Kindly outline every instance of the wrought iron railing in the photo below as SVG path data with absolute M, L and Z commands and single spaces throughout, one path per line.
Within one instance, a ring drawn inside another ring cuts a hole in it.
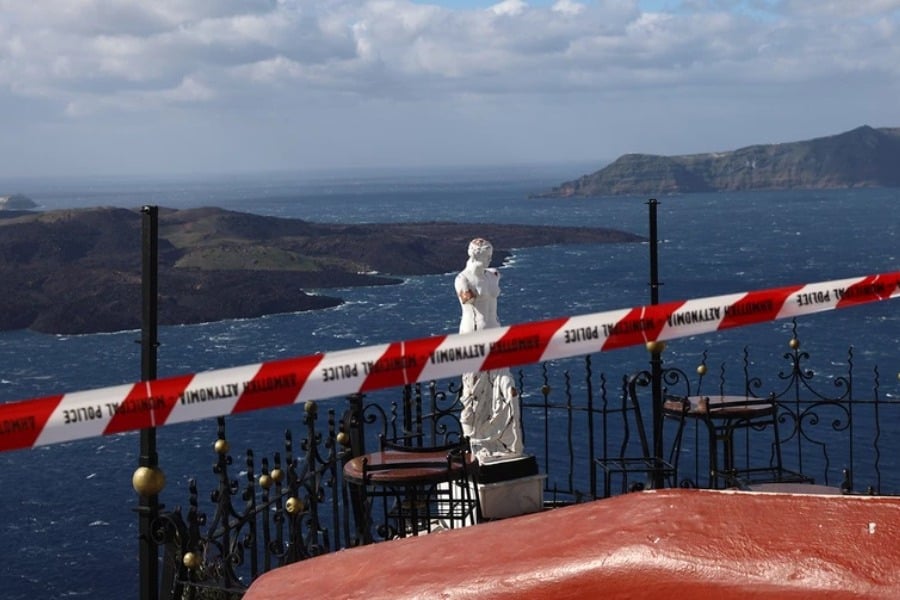
M 303 434 L 296 445 L 291 431 L 285 431 L 282 448 L 265 457 L 247 449 L 240 460 L 232 457 L 224 418 L 218 418 L 215 442 L 215 489 L 204 492 L 195 480 L 190 483 L 186 507 L 164 512 L 154 525 L 155 538 L 164 549 L 161 597 L 177 599 L 238 598 L 254 578 L 276 567 L 363 543 L 357 532 L 361 516 L 342 477 L 342 466 L 352 457 L 376 449 L 379 438 L 408 439 L 410 443 L 445 443 L 459 438 L 459 385 L 455 380 L 407 386 L 390 394 L 356 395 L 329 403 L 307 403 L 302 418 Z M 640 406 L 645 435 L 661 436 L 666 455 L 655 458 L 678 463 L 677 479 L 669 484 L 704 487 L 711 485 L 704 451 L 707 442 L 700 424 L 691 422 L 677 436 L 675 420 L 651 424 L 650 371 L 640 371 L 612 379 L 595 370 L 591 357 L 529 366 L 517 372 L 526 448 L 546 475 L 544 506 L 581 502 L 651 485 L 656 481 L 651 468 L 624 475 L 634 479 L 613 489 L 598 474 L 599 461 L 643 453 L 631 404 Z M 666 365 L 659 374 L 666 397 L 734 393 L 754 398 L 770 398 L 777 404 L 781 448 L 785 465 L 817 482 L 855 493 L 887 494 L 900 492 L 900 479 L 895 472 L 885 477 L 884 457 L 900 446 L 900 432 L 884 425 L 896 421 L 900 402 L 883 397 L 878 369 L 874 368 L 871 388 L 857 389 L 853 349 L 848 350 L 846 372 L 830 377 L 817 376 L 808 366 L 810 355 L 800 348 L 795 324 L 789 351 L 782 356 L 787 366 L 770 381 L 753 372 L 749 349 L 744 348 L 742 372 L 730 382 L 723 362 L 714 377 L 707 352 L 688 370 Z M 765 460 L 772 452 L 764 443 L 756 447 L 750 428 L 737 442 L 742 460 Z
M 808 366 L 811 354 L 802 350 L 795 322 L 788 350 L 781 355 L 786 367 L 767 380 L 753 371 L 749 348 L 743 350 L 741 374 L 730 388 L 724 363 L 719 366 L 716 382 L 703 381 L 709 369 L 706 354 L 698 365 L 695 393 L 718 394 L 736 393 L 752 399 L 769 397 L 777 404 L 781 452 L 785 468 L 805 475 L 817 483 L 858 493 L 885 494 L 900 494 L 900 477 L 893 471 L 888 478 L 884 473 L 886 451 L 894 452 L 900 440 L 900 430 L 885 427 L 900 417 L 900 402 L 886 397 L 881 393 L 881 378 L 877 365 L 872 368 L 870 385 L 861 385 L 852 347 L 847 350 L 845 372 L 827 376 L 818 374 Z M 709 485 L 704 434 L 701 424 L 694 422 L 682 440 L 681 463 L 685 483 L 705 487 Z M 772 459 L 771 447 L 753 444 L 753 429 L 747 429 L 739 440 L 741 466 L 747 467 L 752 460 Z

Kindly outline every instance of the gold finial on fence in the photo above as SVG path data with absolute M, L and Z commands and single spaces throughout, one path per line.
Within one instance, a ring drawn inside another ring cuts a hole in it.
M 191 570 L 196 569 L 201 565 L 200 557 L 196 553 L 188 552 L 183 555 L 182 562 L 184 566 Z
M 656 341 L 654 340 L 646 342 L 646 348 L 648 352 L 655 354 L 662 353 L 666 347 L 666 343 L 663 341 Z
M 133 487 L 137 493 L 143 496 L 153 496 L 158 494 L 165 487 L 166 479 L 162 470 L 157 467 L 151 467 L 141 466 L 136 469 L 132 478 L 132 483 Z
M 285 505 L 285 511 L 292 515 L 299 513 L 303 510 L 303 502 L 299 498 L 295 497 L 291 497 L 286 500 Z

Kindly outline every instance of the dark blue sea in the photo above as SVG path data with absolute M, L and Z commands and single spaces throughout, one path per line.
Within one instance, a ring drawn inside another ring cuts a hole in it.
M 181 208 L 213 205 L 255 213 L 323 222 L 448 221 L 470 222 L 473 238 L 479 235 L 478 223 L 519 223 L 610 227 L 648 235 L 647 198 L 535 199 L 528 196 L 592 170 L 586 165 L 536 168 L 452 169 L 409 173 L 369 172 L 217 178 L 0 181 L 0 193 L 25 192 L 45 209 L 88 206 L 136 207 L 147 204 Z M 900 189 L 696 194 L 658 198 L 661 302 L 900 270 Z M 0 540 L 0 598 L 11 600 L 73 598 L 114 599 L 138 598 L 136 497 L 130 479 L 137 464 L 138 434 L 126 434 L 0 454 Z M 458 305 L 452 290 L 452 274 L 409 278 L 397 286 L 322 291 L 346 299 L 345 305 L 328 310 L 160 329 L 159 376 L 168 376 L 457 331 Z M 500 320 L 507 324 L 649 304 L 648 244 L 566 246 L 518 249 L 503 270 Z M 69 337 L 18 331 L 0 333 L 0 402 L 132 382 L 140 378 L 139 331 Z M 880 367 L 882 399 L 900 399 L 900 301 L 894 300 L 802 318 L 797 327 L 814 369 L 825 374 L 846 368 L 849 346 L 861 373 Z M 666 361 L 691 369 L 705 349 L 713 362 L 740 362 L 742 349 L 750 347 L 757 371 L 775 373 L 782 365 L 792 323 L 780 321 L 669 342 Z M 187 477 L 210 472 L 215 423 L 200 421 L 159 429 L 160 460 L 169 479 L 160 500 L 169 507 L 186 502 Z M 276 449 L 285 421 L 300 422 L 299 406 L 241 416 L 228 421 L 233 448 Z M 594 366 L 615 377 L 647 367 L 647 353 L 640 347 L 595 355 Z M 460 269 L 465 261 L 465 248 L 460 248 Z M 858 386 L 871 385 L 862 375 Z

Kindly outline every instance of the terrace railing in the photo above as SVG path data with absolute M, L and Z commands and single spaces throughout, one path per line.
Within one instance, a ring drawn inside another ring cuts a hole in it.
M 214 438 L 216 488 L 205 491 L 192 479 L 184 506 L 163 513 L 154 526 L 155 538 L 164 547 L 161 598 L 238 598 L 253 579 L 273 568 L 361 543 L 349 490 L 342 480 L 342 465 L 351 458 L 377 448 L 379 436 L 443 443 L 459 439 L 459 384 L 454 380 L 419 384 L 329 402 L 307 403 L 298 424 L 299 438 L 286 430 L 279 448 L 261 454 L 249 449 L 235 455 L 229 445 L 226 418 L 218 418 Z M 544 507 L 591 500 L 653 485 L 658 479 L 652 469 L 638 470 L 610 487 L 598 468 L 599 462 L 643 453 L 630 404 L 640 406 L 645 434 L 659 436 L 666 455 L 654 458 L 677 464 L 677 476 L 666 485 L 710 487 L 707 436 L 697 422 L 686 423 L 679 437 L 676 419 L 652 424 L 651 371 L 640 371 L 610 378 L 594 369 L 591 356 L 530 366 L 517 371 L 527 452 L 536 456 L 545 480 Z M 900 431 L 886 424 L 898 422 L 899 400 L 884 395 L 877 366 L 864 390 L 851 347 L 841 374 L 817 374 L 809 366 L 810 354 L 801 349 L 795 323 L 782 370 L 771 377 L 753 371 L 750 348 L 743 349 L 741 370 L 732 377 L 724 362 L 714 367 L 706 352 L 690 368 L 666 365 L 659 373 L 664 395 L 734 394 L 773 400 L 776 407 L 784 467 L 844 493 L 895 494 L 900 490 L 900 475 L 885 458 L 896 455 Z M 736 435 L 737 463 L 772 460 L 771 437 L 760 443 L 751 428 Z

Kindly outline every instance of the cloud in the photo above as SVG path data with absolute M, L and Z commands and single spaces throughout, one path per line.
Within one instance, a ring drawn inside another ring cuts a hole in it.
M 511 0 L 462 10 L 420 0 L 158 0 L 150 3 L 127 0 L 0 0 L 0 99 L 3 105 L 37 101 L 46 120 L 142 114 L 144 119 L 166 118 L 166 110 L 229 111 L 269 119 L 271 110 L 312 111 L 327 107 L 383 114 L 389 104 L 410 119 L 465 118 L 468 128 L 477 129 L 493 118 L 501 123 L 510 105 L 521 107 L 524 127 L 560 107 L 568 107 L 570 122 L 557 125 L 574 129 L 574 119 L 602 119 L 595 107 L 632 111 L 666 96 L 669 108 L 686 111 L 715 101 L 733 103 L 735 112 L 751 96 L 771 107 L 781 96 L 786 110 L 795 98 L 849 84 L 877 95 L 900 91 L 900 44 L 896 44 L 900 0 L 811 1 L 805 0 L 691 0 L 657 3 L 655 10 L 642 10 L 636 0 L 530 2 Z M 869 107 L 880 103 L 870 96 Z
M 851 2 L 844 0 L 819 0 L 814 2 L 807 0 L 783 0 L 779 2 L 769 2 L 783 14 L 810 17 L 818 19 L 825 18 L 853 19 L 870 17 L 900 12 L 900 3 L 896 0 L 855 0 Z
M 148 3 L 108 0 L 4 3 L 2 23 L 3 64 L 0 82 L 17 93 L 54 97 L 65 103 L 74 95 L 89 94 L 93 82 L 99 95 L 131 90 L 137 82 L 162 91 L 187 78 L 220 87 L 211 97 L 227 96 L 236 76 L 247 76 L 241 84 L 261 87 L 291 80 L 304 85 L 320 83 L 389 96 L 416 93 L 428 88 L 465 94 L 521 92 L 526 75 L 533 93 L 567 93 L 566 83 L 578 82 L 573 91 L 649 84 L 661 77 L 665 84 L 688 85 L 725 74 L 733 82 L 781 81 L 787 78 L 802 81 L 845 69 L 895 77 L 900 66 L 900 53 L 892 37 L 897 25 L 897 2 L 881 1 L 771 3 L 770 19 L 756 19 L 718 9 L 641 13 L 633 2 L 603 2 L 589 5 L 563 0 L 548 6 L 531 6 L 522 0 L 505 0 L 486 9 L 454 10 L 402 0 L 299 2 L 258 2 L 168 1 Z M 318 72 L 326 67 L 332 74 L 326 78 Z
M 503 0 L 503 1 L 492 6 L 488 9 L 494 14 L 504 16 L 519 16 L 526 10 L 528 5 L 523 0 Z
M 559 0 L 551 6 L 553 11 L 570 16 L 575 16 L 581 14 L 586 9 L 585 5 L 571 0 Z

